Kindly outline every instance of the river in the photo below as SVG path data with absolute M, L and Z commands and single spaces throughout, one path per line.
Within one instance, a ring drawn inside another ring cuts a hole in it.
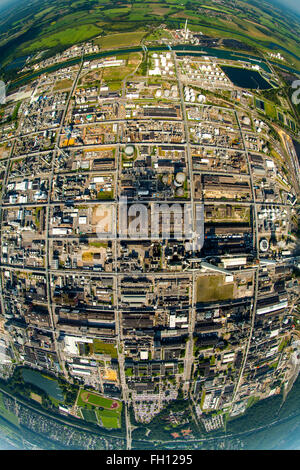
M 262 69 L 268 73 L 272 73 L 267 64 L 265 59 L 241 53 L 234 52 L 221 49 L 207 48 L 203 48 L 199 46 L 189 45 L 176 45 L 171 48 L 179 55 L 193 55 L 197 56 L 198 54 L 225 59 L 226 60 L 253 62 L 255 65 L 259 65 Z M 9 88 L 12 89 L 22 85 L 36 78 L 44 73 L 50 73 L 62 68 L 68 67 L 80 63 L 82 59 L 80 56 L 62 63 L 59 63 L 33 73 L 29 73 L 10 84 Z M 143 52 L 143 47 L 136 47 L 134 48 L 130 48 L 115 50 L 105 51 L 93 54 L 84 55 L 84 61 L 89 61 L 107 57 L 137 52 Z M 296 70 L 273 61 L 269 61 L 270 63 L 290 72 L 299 74 L 299 71 Z M 147 47 L 150 52 L 168 51 L 170 48 L 167 46 L 158 46 L 154 47 Z

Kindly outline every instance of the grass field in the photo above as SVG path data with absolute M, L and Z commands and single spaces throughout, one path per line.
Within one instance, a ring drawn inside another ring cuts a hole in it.
M 98 412 L 98 415 L 103 426 L 107 428 L 110 428 L 115 429 L 120 427 L 119 419 L 115 416 L 106 416 Z
M 112 357 L 113 358 L 117 358 L 117 352 L 116 348 L 114 344 L 102 342 L 96 339 L 94 339 L 93 343 L 93 347 L 94 353 L 99 354 L 106 354 Z
M 94 423 L 98 423 L 96 412 L 93 410 L 86 409 L 82 408 L 81 411 L 82 417 L 87 421 Z
M 42 404 L 42 400 L 41 396 L 35 393 L 31 392 L 30 394 L 30 398 L 39 403 Z
M 275 107 L 272 103 L 268 102 L 265 101 L 265 111 L 267 115 L 273 119 L 277 119 L 277 112 L 276 105 Z
M 93 241 L 89 241 L 89 246 L 100 248 L 100 247 L 107 248 L 108 244 L 109 243 L 103 242 Z
M 91 24 L 87 27 L 86 25 L 81 25 L 73 27 L 70 27 L 58 32 L 54 32 L 47 36 L 42 37 L 40 40 L 31 42 L 27 45 L 24 45 L 24 53 L 29 53 L 35 50 L 40 50 L 61 45 L 67 46 L 73 44 L 89 39 L 101 33 L 102 30 L 98 27 Z
M 233 298 L 234 294 L 234 283 L 225 283 L 224 275 L 220 274 L 221 275 L 209 275 L 199 277 L 197 281 L 197 302 L 201 302 L 218 301 Z
M 126 33 L 114 34 L 108 36 L 104 36 L 97 39 L 94 42 L 100 46 L 102 50 L 109 50 L 115 48 L 119 48 L 128 46 L 133 47 L 131 46 L 139 45 L 142 39 L 146 33 L 145 31 L 138 31 L 134 32 L 130 32 Z

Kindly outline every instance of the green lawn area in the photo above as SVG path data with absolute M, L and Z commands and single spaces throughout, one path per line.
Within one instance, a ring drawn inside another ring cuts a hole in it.
M 127 367 L 125 371 L 125 375 L 129 377 L 131 377 L 133 374 L 133 369 L 129 367 Z
M 109 50 L 113 48 L 119 48 L 129 46 L 134 46 L 139 45 L 142 39 L 146 33 L 145 31 L 137 31 L 135 32 L 130 32 L 126 33 L 114 34 L 102 37 L 95 40 L 94 42 L 100 46 L 102 50 L 108 49 Z
M 140 53 L 132 53 L 127 56 L 127 58 L 123 56 L 119 56 L 118 58 L 125 59 L 125 65 L 118 67 L 108 67 L 103 70 L 103 74 L 102 78 L 104 82 L 108 83 L 110 89 L 115 90 L 120 89 L 123 80 L 136 69 L 142 59 Z
M 97 413 L 99 421 L 102 422 L 103 426 L 109 428 L 119 428 L 120 426 L 120 415 L 121 414 L 116 411 L 112 410 L 97 410 Z
M 111 417 L 101 416 L 101 420 L 104 427 L 109 428 L 120 428 L 119 422 L 118 418 L 114 417 Z
M 110 343 L 106 343 L 96 339 L 94 339 L 93 343 L 93 347 L 94 353 L 99 354 L 105 354 L 109 355 L 113 358 L 117 358 L 117 350 L 114 344 Z
M 107 248 L 108 244 L 109 243 L 103 242 L 93 241 L 89 241 L 89 246 L 98 247 L 96 248 L 104 247 L 102 248 Z
M 280 352 L 288 345 L 289 341 L 288 339 L 283 338 L 280 343 L 278 350 Z
M 97 199 L 113 199 L 113 191 L 99 191 L 97 195 Z
M 146 38 L 146 41 L 153 41 L 158 40 L 162 38 L 164 38 L 171 39 L 172 37 L 170 33 L 164 30 L 157 29 L 159 30 L 155 30 L 152 34 L 151 32 Z
M 121 89 L 122 85 L 122 81 L 118 80 L 113 80 L 115 81 L 109 81 L 109 87 L 110 91 L 114 92 L 115 91 L 119 91 Z
M 91 404 L 97 406 L 101 406 L 109 409 L 112 403 L 112 400 L 102 397 L 91 392 L 86 392 L 88 391 L 81 390 L 80 395 L 78 401 L 78 405 L 83 406 L 87 404 Z
M 204 302 L 224 300 L 228 299 L 233 298 L 234 294 L 234 283 L 225 283 L 225 276 L 221 274 L 219 275 L 205 275 L 198 278 L 197 283 L 197 302 Z
M 273 119 L 277 119 L 277 113 L 276 106 L 269 102 L 265 101 L 265 111 L 267 115 L 268 116 Z

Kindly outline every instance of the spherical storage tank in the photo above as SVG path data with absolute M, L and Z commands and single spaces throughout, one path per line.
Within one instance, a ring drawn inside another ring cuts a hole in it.
M 262 252 L 266 252 L 267 251 L 269 247 L 269 243 L 267 239 L 263 238 L 262 240 L 261 238 L 259 245 L 260 249 Z
M 130 157 L 131 156 L 134 154 L 134 146 L 132 145 L 127 145 L 125 148 L 125 152 L 126 156 Z
M 181 172 L 178 172 L 175 177 L 175 181 L 174 182 L 175 186 L 182 186 L 184 184 L 186 177 L 185 173 Z

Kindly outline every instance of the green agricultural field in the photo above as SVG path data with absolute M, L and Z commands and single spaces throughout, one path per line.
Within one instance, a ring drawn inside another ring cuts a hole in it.
M 277 48 L 296 66 L 300 67 L 299 24 L 297 16 L 272 4 L 261 6 L 255 2 L 250 3 L 243 1 L 219 5 L 209 1 L 194 4 L 185 0 L 166 0 L 162 2 L 153 0 L 147 3 L 138 0 L 134 0 L 130 3 L 118 5 L 111 0 L 80 0 L 72 2 L 65 0 L 54 0 L 50 2 L 23 2 L 9 18 L 0 19 L 0 53 L 3 66 L 13 58 L 39 50 L 55 50 L 104 34 L 100 40 L 100 45 L 103 49 L 140 44 L 143 35 L 164 23 L 170 30 L 184 25 L 186 19 L 189 19 L 189 29 L 202 32 L 216 37 L 237 39 L 251 45 L 264 52 L 273 44 L 273 51 Z M 123 37 L 118 37 L 119 33 L 124 33 Z
M 121 8 L 116 8 L 105 10 L 104 14 L 105 16 L 106 17 L 112 19 L 117 18 L 115 19 L 120 18 L 125 15 L 131 11 L 131 8 L 129 7 L 119 7 Z
M 96 45 L 97 43 L 101 48 L 101 50 L 109 50 L 115 48 L 119 48 L 123 47 L 130 46 L 130 47 L 139 45 L 142 39 L 146 33 L 145 31 L 135 31 L 137 32 L 132 32 L 116 34 L 105 36 L 99 38 L 94 41 Z
M 23 53 L 29 53 L 33 51 L 43 49 L 60 45 L 68 46 L 82 41 L 87 40 L 101 33 L 102 30 L 98 27 L 90 24 L 88 28 L 85 24 L 80 26 L 78 26 L 67 28 L 64 31 L 54 32 L 48 36 L 46 36 L 37 41 L 30 42 L 30 44 L 24 46 Z

